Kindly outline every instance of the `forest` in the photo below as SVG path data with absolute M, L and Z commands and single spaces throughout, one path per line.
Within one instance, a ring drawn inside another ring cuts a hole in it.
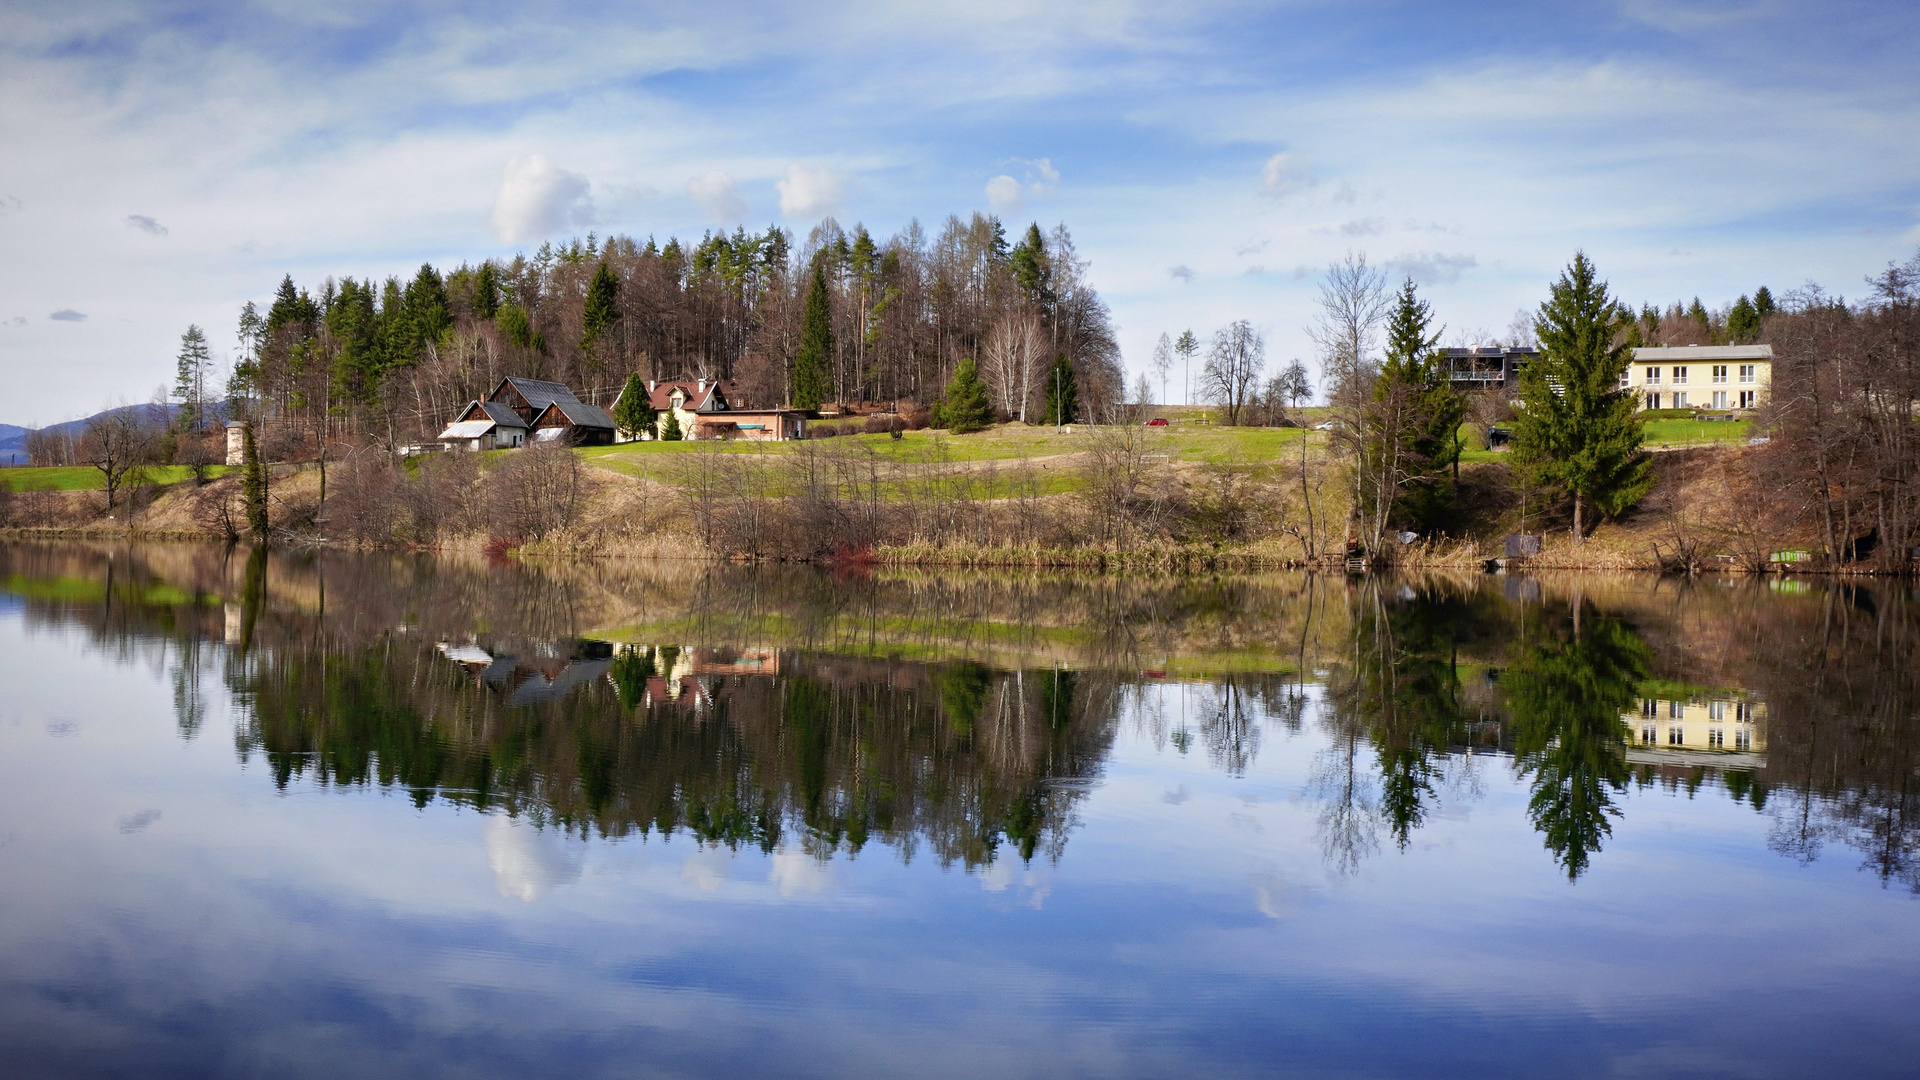
M 250 303 L 240 315 L 238 360 L 224 394 L 281 440 L 350 440 L 395 447 L 430 439 L 456 410 L 511 374 L 565 382 L 590 403 L 610 405 L 627 377 L 734 379 L 751 405 L 909 400 L 924 403 L 939 395 L 960 361 L 986 356 L 996 336 L 1032 346 L 1037 361 L 1022 370 L 1025 386 L 993 386 L 996 395 L 1020 405 L 1037 394 L 1045 367 L 1064 356 L 1089 407 L 1119 398 L 1124 381 L 1111 321 L 1064 224 L 1044 232 L 1036 222 L 1011 244 L 1000 219 L 977 214 L 947 219 L 935 236 L 915 222 L 883 242 L 858 225 L 849 231 L 827 218 L 800 243 L 782 229 L 709 233 L 693 244 L 592 235 L 505 260 L 443 270 L 424 264 L 410 281 L 339 278 L 304 286 L 286 276 L 264 314 Z M 826 303 L 826 335 L 802 333 L 809 300 Z

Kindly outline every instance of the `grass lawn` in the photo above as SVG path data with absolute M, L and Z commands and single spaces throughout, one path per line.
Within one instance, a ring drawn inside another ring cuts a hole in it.
M 1066 433 L 1052 427 L 1006 424 L 968 435 L 952 435 L 936 430 L 912 431 L 897 441 L 886 435 L 854 435 L 812 442 L 818 449 L 854 445 L 869 447 L 883 459 L 906 462 L 939 461 L 959 462 L 1012 461 L 1076 454 L 1088 450 L 1092 428 L 1078 424 Z M 1226 427 L 1208 424 L 1177 422 L 1166 428 L 1148 430 L 1147 437 L 1173 460 L 1230 464 L 1267 462 L 1304 434 L 1297 429 Z M 730 453 L 774 455 L 793 453 L 801 444 L 794 442 L 662 442 L 652 441 L 582 449 L 577 452 L 590 462 L 635 475 L 652 474 L 651 458 L 715 448 Z
M 61 491 L 104 490 L 104 478 L 99 469 L 88 466 L 14 468 L 0 469 L 0 477 L 13 492 L 52 490 Z M 191 480 L 192 472 L 187 466 L 164 466 L 146 470 L 146 482 L 167 485 Z M 210 476 L 221 476 L 225 471 L 225 466 L 211 466 L 208 471 Z
M 1748 438 L 1751 422 L 1747 420 L 1723 421 L 1710 421 L 1683 419 L 1646 420 L 1644 427 L 1646 442 L 1651 445 L 1687 445 L 1744 442 Z

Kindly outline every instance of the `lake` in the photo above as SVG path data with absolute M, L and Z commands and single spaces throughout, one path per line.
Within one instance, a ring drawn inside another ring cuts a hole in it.
M 17 1077 L 421 1077 L 1912 1076 L 1920 1059 L 1920 604 L 1909 584 L 1572 576 L 1117 578 L 604 562 L 576 565 L 191 546 L 0 545 L 0 1061 Z

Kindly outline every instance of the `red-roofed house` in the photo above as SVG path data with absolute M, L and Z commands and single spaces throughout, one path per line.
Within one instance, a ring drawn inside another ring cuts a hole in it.
M 647 382 L 650 403 L 657 415 L 655 431 L 643 433 L 620 432 L 623 442 L 639 437 L 656 438 L 664 431 L 669 410 L 675 417 L 684 436 L 691 439 L 737 439 L 772 440 L 805 438 L 806 411 L 792 409 L 747 407 L 735 381 L 693 380 L 659 380 Z M 612 412 L 620 412 L 617 399 Z

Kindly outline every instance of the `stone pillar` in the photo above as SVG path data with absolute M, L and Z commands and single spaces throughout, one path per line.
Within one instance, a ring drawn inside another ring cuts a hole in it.
M 229 421 L 226 428 L 226 448 L 225 465 L 232 467 L 237 467 L 245 464 L 245 424 L 240 421 Z

